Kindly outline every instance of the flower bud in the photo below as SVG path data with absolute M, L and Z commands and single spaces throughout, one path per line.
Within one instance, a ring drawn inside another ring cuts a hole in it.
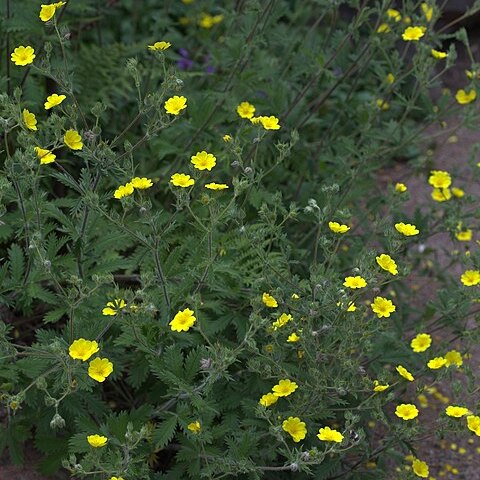
M 50 427 L 53 429 L 60 429 L 65 427 L 65 421 L 57 412 L 53 417 L 50 423 Z

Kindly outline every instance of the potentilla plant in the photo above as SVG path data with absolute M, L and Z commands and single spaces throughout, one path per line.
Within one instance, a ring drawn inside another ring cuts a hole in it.
M 421 446 L 426 439 L 449 432 L 480 437 L 480 412 L 460 394 L 477 392 L 468 353 L 478 334 L 468 323 L 476 318 L 480 260 L 474 241 L 478 219 L 473 197 L 462 177 L 423 153 L 434 123 L 452 136 L 462 123 L 474 125 L 478 75 L 465 32 L 434 26 L 443 11 L 434 3 L 403 2 L 399 10 L 390 2 L 330 2 L 242 1 L 228 7 L 193 0 L 170 3 L 146 2 L 138 19 L 138 6 L 99 5 L 88 0 L 21 5 L 5 2 L 7 60 L 0 103 L 2 133 L 0 309 L 0 399 L 5 418 L 0 444 L 19 463 L 24 445 L 33 445 L 42 455 L 41 470 L 49 474 L 61 469 L 75 479 L 116 480 L 200 478 L 282 479 L 393 478 L 396 466 L 408 463 L 404 478 L 427 478 L 434 473 Z M 405 204 L 410 198 L 409 183 L 379 184 L 377 172 L 402 156 L 431 189 L 431 203 L 409 214 Z M 456 63 L 454 40 L 462 41 L 472 60 L 462 90 L 437 92 L 442 78 Z M 459 248 L 443 264 L 436 262 L 429 237 L 446 231 Z M 425 395 L 438 394 L 438 384 L 451 386 L 453 395 L 440 415 L 427 412 Z M 419 298 L 413 279 L 417 273 L 428 275 L 436 286 L 431 298 Z M 20 19 L 31 18 L 32 34 L 27 32 Z M 135 28 L 119 27 L 119 19 L 127 18 Z M 450 128 L 450 118 L 463 119 Z

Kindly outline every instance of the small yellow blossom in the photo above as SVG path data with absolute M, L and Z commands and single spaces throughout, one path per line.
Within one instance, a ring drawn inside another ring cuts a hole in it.
M 165 102 L 164 107 L 167 113 L 174 115 L 179 115 L 182 110 L 186 108 L 187 108 L 187 101 L 186 97 L 182 96 L 174 96 L 170 98 Z
M 395 75 L 394 77 L 393 73 L 388 73 L 386 77 L 386 80 L 388 84 L 393 84 L 395 81 Z
M 279 130 L 281 127 L 278 122 L 280 122 L 278 118 L 274 116 L 262 116 L 258 118 L 260 118 L 260 122 L 265 130 Z
M 115 190 L 114 194 L 114 198 L 116 199 L 120 199 L 133 194 L 134 190 L 133 186 L 129 183 L 120 186 Z
M 414 377 L 413 376 L 406 368 L 401 365 L 396 366 L 396 370 L 402 377 L 411 382 L 412 381 L 414 381 Z
M 467 415 L 471 414 L 470 410 L 467 408 L 458 406 L 454 406 L 450 405 L 445 410 L 446 415 L 456 418 L 460 418 Z
M 433 16 L 433 7 L 428 5 L 427 3 L 422 3 L 421 6 L 422 11 L 427 21 L 430 22 Z
M 344 437 L 339 431 L 330 428 L 330 427 L 327 426 L 319 429 L 319 433 L 317 435 L 318 439 L 322 441 L 331 442 L 341 443 Z
M 95 448 L 97 448 L 105 446 L 108 440 L 108 438 L 107 437 L 96 434 L 94 435 L 89 435 L 87 436 L 87 440 L 90 445 Z
M 348 288 L 355 289 L 363 288 L 367 286 L 367 283 L 363 277 L 359 276 L 349 276 L 347 277 L 346 277 L 344 282 L 343 285 Z
M 401 15 L 399 11 L 395 9 L 389 8 L 391 9 L 387 9 L 387 16 L 397 22 L 401 21 Z
M 427 463 L 418 459 L 414 459 L 412 463 L 412 469 L 416 476 L 423 478 L 428 478 L 429 474 L 429 468 Z
M 265 305 L 266 306 L 270 308 L 274 308 L 278 307 L 278 303 L 277 301 L 274 297 L 267 293 L 263 293 L 262 297 L 262 301 Z
M 129 182 L 132 187 L 139 190 L 142 190 L 150 188 L 153 186 L 153 181 L 145 177 L 135 177 Z
M 20 46 L 15 48 L 11 55 L 11 61 L 15 63 L 15 65 L 20 66 L 25 66 L 32 63 L 36 56 L 34 50 L 31 46 Z
M 231 142 L 232 140 L 232 136 L 228 134 L 224 134 L 222 138 L 225 143 Z
M 240 103 L 237 107 L 237 112 L 238 114 L 241 118 L 250 119 L 253 117 L 256 109 L 253 105 L 248 102 L 245 101 Z
M 375 297 L 374 301 L 371 304 L 372 311 L 377 314 L 378 318 L 386 317 L 386 318 L 390 317 L 391 313 L 395 312 L 396 308 L 392 301 L 386 298 L 382 297 Z
M 463 361 L 462 356 L 459 352 L 455 350 L 451 350 L 445 354 L 446 366 L 449 367 L 452 365 L 457 365 L 455 366 L 460 367 L 463 365 Z
M 209 29 L 223 20 L 223 15 L 217 15 L 213 16 L 207 13 L 202 13 L 198 22 L 198 25 L 202 28 Z
M 193 433 L 196 434 L 200 433 L 201 429 L 201 425 L 199 421 L 197 419 L 197 421 L 189 423 L 187 426 L 187 429 Z
M 291 343 L 298 342 L 300 340 L 300 336 L 298 336 L 296 332 L 291 333 L 287 339 L 287 342 Z
M 432 339 L 430 335 L 425 333 L 421 333 L 414 337 L 411 342 L 410 345 L 412 349 L 415 353 L 418 353 L 426 351 L 431 345 L 432 341 Z
M 284 313 L 282 313 L 280 317 L 274 322 L 272 324 L 273 329 L 276 330 L 279 328 L 283 327 L 285 325 L 293 319 L 292 315 Z
M 335 233 L 339 233 L 342 234 L 347 232 L 351 227 L 348 226 L 343 224 L 340 224 L 337 222 L 330 221 L 328 224 L 330 230 Z
M 480 271 L 478 270 L 467 270 L 461 275 L 460 280 L 461 278 L 461 283 L 466 286 L 475 286 L 479 284 L 480 282 Z
M 406 224 L 402 222 L 395 224 L 395 229 L 400 233 L 406 236 L 411 236 L 416 235 L 420 233 L 416 226 L 412 224 Z
M 374 384 L 373 391 L 376 392 L 382 392 L 389 388 L 389 384 L 386 384 L 382 385 L 378 380 L 374 380 Z
M 403 419 L 404 420 L 411 420 L 417 417 L 419 412 L 416 406 L 412 404 L 401 404 L 396 407 L 395 413 L 398 417 Z
M 216 157 L 212 154 L 205 151 L 195 153 L 197 154 L 191 157 L 191 162 L 197 170 L 206 170 L 210 171 L 216 164 Z
M 107 303 L 105 308 L 102 309 L 102 315 L 107 316 L 113 316 L 118 314 L 120 310 L 121 310 L 127 306 L 127 305 L 124 299 L 116 299 L 112 302 Z
M 91 378 L 99 382 L 104 382 L 107 377 L 113 372 L 113 364 L 106 358 L 101 358 L 97 357 L 89 363 L 88 374 Z
M 405 29 L 405 30 L 402 35 L 403 40 L 406 41 L 417 41 L 424 36 L 425 32 L 425 28 L 424 27 L 416 26 L 410 26 Z
M 398 273 L 398 268 L 396 262 L 387 254 L 380 254 L 382 255 L 376 257 L 376 261 L 379 266 L 384 270 L 389 272 L 389 273 L 393 275 L 397 275 Z
M 37 146 L 34 149 L 37 155 L 37 156 L 40 160 L 40 164 L 48 164 L 54 162 L 56 158 L 56 155 L 49 150 Z
M 169 324 L 171 326 L 171 330 L 179 332 L 183 331 L 187 331 L 193 326 L 196 321 L 196 317 L 194 315 L 194 311 L 188 308 L 187 308 L 182 311 L 178 312 L 173 319 Z
M 171 47 L 171 43 L 170 42 L 162 41 L 158 41 L 153 44 L 154 45 L 149 45 L 148 48 L 149 50 L 156 51 L 163 51 Z
M 446 364 L 446 359 L 443 357 L 436 357 L 432 359 L 427 363 L 427 367 L 433 370 L 439 369 L 445 366 Z
M 273 394 L 277 396 L 278 397 L 284 397 L 288 396 L 295 391 L 298 387 L 298 385 L 294 382 L 288 379 L 281 379 L 278 384 L 274 385 L 272 389 Z
M 56 11 L 56 9 L 61 7 L 61 6 L 65 5 L 66 2 L 56 2 L 56 3 L 45 5 L 41 5 L 41 9 L 40 12 L 39 17 L 43 22 L 47 22 L 48 21 L 55 15 Z
M 212 182 L 205 185 L 205 188 L 212 190 L 221 190 L 228 189 L 229 187 L 228 185 L 224 184 L 220 184 Z
M 472 231 L 471 229 L 465 229 L 467 230 L 462 230 L 458 231 L 455 235 L 458 241 L 471 241 L 473 232 Z
M 53 95 L 48 96 L 46 101 L 44 104 L 44 108 L 47 110 L 59 105 L 66 99 L 66 95 L 51 94 Z
M 259 402 L 262 406 L 267 407 L 268 407 L 274 404 L 278 401 L 278 396 L 272 393 L 267 393 L 260 398 Z
M 97 341 L 91 341 L 81 338 L 76 340 L 70 345 L 69 350 L 69 354 L 72 359 L 78 359 L 84 361 L 88 360 L 91 356 L 99 351 L 99 347 Z
M 390 26 L 386 23 L 381 23 L 377 29 L 377 33 L 387 33 L 391 31 Z
M 76 130 L 70 129 L 65 132 L 64 138 L 64 142 L 70 149 L 75 150 L 82 150 L 83 146 L 83 144 L 82 139 L 80 135 Z
M 447 57 L 448 55 L 448 53 L 446 52 L 440 51 L 433 49 L 431 51 L 432 56 L 436 59 L 443 59 Z
M 297 417 L 293 417 L 289 416 L 288 419 L 283 421 L 282 425 L 282 429 L 286 432 L 290 434 L 294 442 L 298 443 L 305 438 L 307 433 L 306 424 L 300 420 L 301 419 Z
M 480 416 L 469 415 L 468 417 L 467 415 L 467 425 L 468 429 L 475 433 L 478 436 L 480 436 Z
M 34 114 L 26 109 L 23 109 L 22 115 L 24 124 L 28 129 L 33 131 L 37 131 L 37 122 L 35 114 Z
M 464 190 L 457 187 L 453 187 L 451 190 L 452 194 L 457 198 L 462 198 L 465 194 Z
M 403 192 L 407 191 L 407 186 L 405 184 L 401 183 L 396 183 L 395 186 L 395 191 L 399 193 L 405 193 Z
M 390 109 L 390 103 L 383 99 L 376 99 L 376 106 L 380 109 L 384 111 L 386 111 Z
M 434 188 L 432 191 L 431 195 L 432 199 L 438 202 L 442 202 L 450 200 L 452 195 L 450 189 L 446 188 L 442 189 L 438 188 Z
M 436 170 L 432 170 L 429 177 L 428 182 L 432 187 L 440 189 L 445 189 L 451 186 L 451 177 L 449 173 L 445 171 Z
M 472 102 L 476 99 L 476 92 L 473 88 L 467 93 L 465 90 L 461 89 L 456 92 L 455 97 L 458 103 L 462 105 L 471 103 Z
M 185 188 L 189 187 L 194 185 L 195 181 L 194 179 L 189 176 L 191 175 L 180 173 L 176 173 L 171 176 L 170 184 L 171 183 L 175 186 Z

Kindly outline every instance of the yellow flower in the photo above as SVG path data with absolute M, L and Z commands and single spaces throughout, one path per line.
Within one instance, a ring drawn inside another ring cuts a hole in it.
M 102 309 L 102 315 L 107 316 L 112 316 L 117 315 L 120 310 L 126 307 L 127 304 L 126 304 L 125 300 L 121 299 L 116 299 L 112 302 L 107 303 L 105 308 Z
M 64 142 L 70 149 L 75 150 L 82 150 L 83 146 L 82 139 L 78 132 L 76 130 L 70 129 L 68 130 L 67 130 L 64 136 Z
M 265 130 L 278 130 L 282 127 L 278 124 L 279 120 L 277 117 L 273 116 L 262 116 L 258 118 L 260 118 L 260 122 Z
M 275 395 L 272 393 L 267 393 L 260 398 L 259 402 L 262 406 L 267 407 L 271 406 L 277 402 L 279 397 Z
M 35 147 L 34 149 L 37 155 L 40 160 L 40 164 L 48 164 L 54 162 L 56 158 L 56 155 L 54 154 L 49 150 L 40 148 L 41 147 Z
M 283 421 L 282 425 L 282 429 L 286 432 L 290 434 L 294 442 L 298 442 L 306 437 L 307 431 L 305 423 L 301 421 L 299 417 L 293 417 L 289 416 L 288 419 Z
M 461 189 L 457 187 L 453 187 L 451 190 L 452 194 L 457 198 L 462 198 L 465 194 L 465 192 Z
M 411 382 L 412 381 L 414 381 L 414 377 L 413 376 L 406 368 L 401 365 L 396 366 L 396 370 L 402 377 Z
M 447 361 L 446 360 L 444 357 L 436 357 L 432 359 L 427 363 L 427 367 L 433 370 L 439 369 L 445 366 Z
M 199 421 L 197 419 L 197 421 L 189 423 L 187 426 L 187 429 L 192 432 L 192 433 L 197 434 L 201 431 L 201 425 Z
M 383 297 L 376 297 L 371 305 L 373 312 L 377 314 L 378 318 L 386 317 L 386 318 L 390 317 L 390 314 L 394 312 L 396 308 L 392 301 Z
M 402 35 L 403 40 L 406 41 L 417 41 L 424 36 L 425 32 L 425 28 L 424 27 L 416 26 L 410 26 L 408 27 L 407 27 Z
M 187 101 L 186 97 L 182 96 L 173 96 L 166 101 L 164 107 L 167 113 L 174 115 L 178 115 L 183 109 L 187 108 Z
M 287 342 L 291 343 L 298 342 L 300 340 L 300 336 L 298 336 L 296 332 L 291 333 L 287 339 Z
M 467 417 L 467 425 L 468 429 L 475 433 L 478 436 L 480 436 L 480 417 L 478 416 L 470 415 L 468 416 Z
M 467 415 L 471 414 L 470 410 L 468 408 L 457 406 L 448 406 L 445 410 L 445 412 L 448 416 L 456 418 L 460 418 Z
M 171 330 L 179 332 L 183 331 L 187 331 L 193 326 L 196 321 L 196 317 L 194 315 L 194 311 L 188 308 L 178 312 L 173 319 L 169 324 L 171 326 Z
M 277 301 L 274 297 L 267 293 L 263 293 L 262 297 L 262 301 L 265 305 L 266 306 L 270 308 L 274 308 L 278 307 L 278 303 Z
M 225 143 L 231 142 L 232 140 L 232 136 L 228 134 L 224 134 L 222 138 Z
M 431 21 L 433 14 L 433 7 L 428 5 L 427 3 L 422 3 L 421 6 L 422 12 L 424 13 L 425 17 L 428 22 Z
M 124 480 L 123 477 L 116 477 L 114 476 L 109 479 L 110 480 Z
M 229 186 L 225 184 L 211 183 L 210 183 L 205 185 L 205 188 L 212 190 L 221 190 L 228 189 L 229 187 Z
M 448 55 L 448 53 L 446 52 L 440 51 L 433 49 L 431 51 L 432 56 L 436 59 L 443 59 L 447 57 Z
M 322 441 L 341 443 L 344 437 L 341 433 L 327 426 L 328 427 L 321 428 L 319 429 L 319 433 L 317 435 L 318 439 Z
M 392 73 L 388 73 L 386 77 L 386 79 L 387 83 L 392 84 L 395 82 L 395 77 Z
M 223 20 L 223 15 L 217 15 L 213 16 L 209 14 L 205 13 L 202 13 L 200 18 L 198 22 L 198 25 L 203 28 L 208 29 L 212 28 L 215 25 L 219 23 Z
M 407 186 L 405 184 L 401 183 L 396 183 L 395 186 L 395 191 L 399 193 L 405 193 L 403 192 L 407 191 Z
M 381 23 L 377 29 L 377 33 L 387 33 L 391 31 L 391 30 L 388 24 L 386 23 Z
M 460 367 L 463 365 L 463 361 L 462 356 L 459 352 L 455 350 L 451 350 L 445 354 L 446 366 L 448 367 L 452 365 L 457 365 L 455 366 Z
M 447 189 L 451 184 L 451 177 L 449 173 L 445 171 L 433 170 L 430 172 L 430 176 L 428 180 L 428 183 L 435 188 L 442 189 Z
M 115 190 L 114 194 L 114 198 L 119 199 L 120 199 L 133 194 L 134 190 L 133 186 L 129 183 L 120 186 Z
M 28 109 L 23 109 L 22 115 L 25 126 L 29 129 L 33 131 L 37 131 L 37 121 L 35 115 L 27 110 Z
M 72 359 L 78 359 L 84 361 L 88 360 L 91 356 L 99 351 L 99 347 L 97 341 L 91 341 L 81 338 L 76 340 L 70 345 L 69 350 L 69 354 Z
M 256 109 L 253 105 L 248 102 L 245 101 L 240 103 L 237 107 L 237 111 L 238 115 L 242 118 L 251 119 L 254 115 Z
M 356 311 L 356 306 L 354 302 L 349 302 L 346 309 L 347 312 L 352 312 Z M 337 306 L 342 307 L 340 308 L 345 308 L 344 303 L 342 302 L 337 302 Z
M 87 440 L 90 445 L 95 448 L 97 448 L 105 446 L 108 440 L 108 438 L 107 437 L 96 434 L 94 435 L 89 435 L 87 436 Z
M 465 230 L 459 231 L 455 234 L 456 238 L 460 241 L 471 241 L 472 237 L 472 231 L 471 229 L 467 229 Z
M 46 22 L 50 20 L 54 15 L 56 10 L 56 6 L 54 4 L 51 4 L 47 5 L 41 5 L 41 9 L 40 11 L 39 18 L 44 22 Z
M 104 382 L 107 377 L 113 372 L 113 364 L 106 358 L 101 358 L 97 357 L 89 363 L 88 374 L 91 378 L 99 382 Z
M 466 270 L 461 276 L 461 281 L 463 285 L 468 286 L 475 286 L 480 283 L 480 271 L 478 270 Z
M 45 109 L 48 110 L 62 103 L 66 98 L 66 96 L 64 95 L 53 94 L 49 96 L 48 96 L 46 101 L 44 104 Z
M 384 111 L 386 111 L 390 109 L 390 104 L 386 100 L 380 99 L 376 99 L 376 103 L 377 107 Z
M 276 330 L 282 327 L 292 320 L 292 315 L 284 313 L 282 313 L 280 317 L 274 322 L 272 324 L 273 329 Z
M 191 175 L 180 173 L 176 173 L 171 176 L 170 184 L 171 183 L 175 186 L 185 188 L 189 187 L 194 185 L 195 181 L 194 179 L 189 176 Z
M 416 336 L 416 337 L 412 339 L 410 345 L 413 351 L 417 353 L 423 352 L 425 351 L 431 346 L 432 340 L 430 335 L 425 333 L 421 333 Z
M 377 264 L 384 270 L 389 272 L 389 273 L 393 275 L 397 275 L 398 274 L 398 270 L 396 262 L 387 254 L 380 254 L 382 255 L 376 257 Z
M 459 104 L 468 104 L 472 102 L 476 99 L 476 92 L 473 88 L 467 93 L 465 90 L 461 89 L 459 90 L 458 90 L 455 96 L 456 99 Z
M 30 46 L 20 46 L 15 48 L 11 55 L 11 61 L 15 63 L 15 65 L 20 66 L 25 66 L 32 63 L 35 57 L 34 49 Z
M 397 22 L 401 21 L 401 15 L 399 11 L 395 9 L 387 9 L 387 13 L 386 11 L 388 17 L 391 18 Z
M 140 190 L 147 189 L 153 186 L 153 181 L 145 177 L 139 178 L 141 177 L 135 177 L 129 182 L 132 187 Z
M 417 417 L 419 412 L 416 406 L 412 404 L 401 404 L 396 407 L 395 413 L 398 417 L 403 419 L 404 420 L 409 420 L 413 419 Z
M 197 170 L 203 170 L 207 169 L 209 172 L 216 164 L 216 157 L 212 154 L 205 151 L 195 153 L 197 154 L 191 157 L 191 162 Z
M 382 385 L 378 380 L 374 380 L 374 386 L 373 391 L 376 392 L 382 392 L 389 388 L 389 386 L 388 384 Z
M 402 222 L 395 224 L 395 229 L 400 233 L 406 236 L 411 236 L 416 235 L 420 233 L 416 226 L 412 224 L 406 224 Z
M 429 468 L 426 462 L 415 459 L 412 463 L 412 468 L 414 473 L 419 477 L 424 478 L 428 478 L 429 474 Z
M 277 396 L 278 397 L 284 397 L 288 396 L 295 391 L 298 387 L 298 385 L 294 382 L 288 379 L 281 379 L 278 384 L 275 385 L 272 389 L 273 394 Z
M 157 43 L 156 41 L 153 45 L 149 45 L 148 48 L 153 51 L 163 51 L 167 49 L 171 46 L 171 42 L 159 41 Z
M 330 221 L 328 224 L 330 230 L 335 233 L 339 233 L 342 234 L 347 232 L 350 228 L 349 226 L 342 224 L 337 223 L 339 222 L 334 222 Z
M 432 191 L 431 195 L 432 199 L 438 202 L 442 202 L 450 200 L 452 195 L 450 189 L 446 188 L 443 189 L 435 188 Z
M 343 285 L 348 288 L 355 289 L 363 288 L 367 286 L 367 283 L 363 277 L 359 276 L 349 276 L 347 277 L 346 277 L 344 282 Z

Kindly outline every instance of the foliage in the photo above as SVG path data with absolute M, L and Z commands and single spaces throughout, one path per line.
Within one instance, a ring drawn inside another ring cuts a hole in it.
M 437 260 L 429 238 L 445 231 L 462 249 L 458 234 L 474 228 L 479 216 L 472 197 L 458 181 L 436 190 L 430 208 L 408 210 L 410 191 L 379 181 L 378 170 L 388 171 L 395 160 L 409 161 L 412 174 L 437 185 L 429 171 L 442 168 L 425 149 L 436 147 L 429 126 L 439 125 L 452 135 L 462 124 L 474 125 L 478 115 L 468 96 L 479 80 L 474 62 L 462 97 L 441 89 L 443 76 L 456 64 L 455 40 L 471 54 L 466 33 L 435 26 L 441 7 L 405 0 L 397 12 L 389 2 L 265 0 L 156 2 L 69 0 L 45 23 L 38 18 L 39 2 L 29 0 L 2 5 L 2 45 L 6 45 L 7 61 L 2 65 L 0 215 L 1 401 L 8 417 L 0 441 L 15 462 L 22 462 L 22 445 L 29 440 L 43 454 L 42 470 L 49 474 L 63 467 L 75 478 L 108 479 L 248 478 L 385 479 L 408 452 L 415 456 L 419 439 L 451 430 L 470 434 L 466 422 L 440 416 L 433 426 L 421 420 L 406 421 L 393 413 L 399 404 L 417 403 L 417 396 L 440 381 L 449 380 L 456 394 L 476 389 L 466 355 L 439 370 L 428 369 L 426 362 L 451 350 L 452 334 L 465 354 L 478 337 L 477 329 L 466 328 L 477 312 L 473 305 L 480 280 L 478 251 L 469 250 Z M 259 399 L 287 378 L 299 387 L 266 406 Z M 19 45 L 34 46 L 36 59 L 24 67 L 10 61 L 10 53 Z M 430 277 L 437 291 L 430 301 L 416 295 L 415 274 Z M 291 416 L 305 421 L 306 435 L 298 443 L 282 425 Z M 216 164 L 200 171 L 189 160 L 203 150 L 216 156 Z M 419 332 L 433 335 L 433 345 L 417 353 L 408 344 Z M 410 25 L 427 28 L 419 41 L 402 41 L 402 34 Z M 317 435 L 327 425 L 344 435 L 341 442 L 321 440 Z M 236 107 L 246 100 L 255 106 L 255 121 L 240 117 Z M 170 180 L 175 173 L 189 174 L 196 183 L 183 189 Z M 399 267 L 395 275 L 376 260 L 381 253 L 390 255 Z M 186 97 L 187 107 L 176 114 L 166 102 L 174 96 Z M 406 237 L 393 226 L 402 222 L 416 225 L 420 234 Z M 67 96 L 61 104 L 45 111 L 45 99 L 54 93 Z M 412 386 L 396 372 L 395 366 L 404 365 L 416 377 Z M 82 147 L 76 150 L 64 134 L 71 129 L 80 134 Z M 86 437 L 98 434 L 109 439 L 104 447 L 93 447 Z M 37 115 L 38 131 L 28 127 L 24 108 Z M 396 310 L 380 316 L 381 299 L 390 299 Z M 172 43 L 165 51 L 147 48 L 161 39 Z M 95 375 L 91 376 L 93 358 L 106 359 Z M 366 287 L 351 288 L 358 280 L 343 281 L 350 276 L 364 278 Z M 56 154 L 49 164 L 36 147 Z M 204 188 L 212 182 L 229 186 L 222 191 Z M 337 234 L 330 221 L 351 227 Z M 444 60 L 433 57 L 432 48 L 449 54 Z M 382 392 L 374 391 L 375 381 L 390 386 Z M 88 339 L 86 354 L 74 341 Z

